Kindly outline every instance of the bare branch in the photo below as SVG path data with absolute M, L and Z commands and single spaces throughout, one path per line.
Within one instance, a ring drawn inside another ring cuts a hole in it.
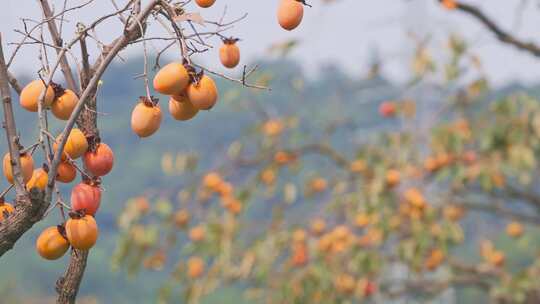
M 81 250 L 73 249 L 71 253 L 70 263 L 63 276 L 57 280 L 56 286 L 56 290 L 58 293 L 57 304 L 70 304 L 75 303 L 76 298 L 84 273 L 87 262 L 89 251 L 85 251 Z
M 41 5 L 44 16 L 46 18 L 50 33 L 54 43 L 57 47 L 62 48 L 63 42 L 58 30 L 56 23 L 54 19 L 52 19 L 53 14 L 51 9 L 47 0 L 39 0 Z M 79 92 L 70 66 L 68 61 L 64 54 L 57 48 L 58 59 L 61 64 L 61 69 L 64 75 L 68 88 L 75 92 Z
M 504 43 L 511 45 L 523 51 L 525 51 L 535 56 L 540 57 L 540 47 L 532 42 L 526 42 L 519 39 L 507 31 L 506 31 L 501 28 L 478 8 L 475 6 L 459 2 L 457 5 L 456 9 L 460 11 L 464 12 L 477 19 L 481 23 L 497 37 L 497 39 Z

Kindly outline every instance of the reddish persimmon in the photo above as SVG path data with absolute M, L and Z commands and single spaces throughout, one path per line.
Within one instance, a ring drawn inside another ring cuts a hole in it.
M 213 79 L 205 75 L 204 75 L 197 81 L 193 82 L 188 86 L 187 91 L 187 96 L 193 105 L 200 110 L 209 110 L 214 106 L 217 101 L 218 97 L 218 90 L 215 83 Z
M 73 248 L 83 250 L 87 250 L 93 247 L 97 240 L 99 233 L 97 224 L 94 218 L 90 215 L 86 215 L 79 218 L 73 218 L 69 219 L 66 223 L 66 232 L 69 242 Z
M 68 241 L 61 231 L 64 229 L 62 226 L 54 226 L 46 229 L 40 234 L 36 242 L 36 249 L 39 255 L 44 258 L 48 260 L 55 260 L 63 256 L 68 250 L 70 245 Z
M 59 119 L 64 120 L 68 120 L 77 104 L 79 100 L 77 96 L 72 90 L 66 89 L 62 95 L 56 98 L 52 104 L 51 110 L 54 116 Z
M 236 45 L 237 39 L 225 39 L 223 44 L 220 48 L 219 53 L 220 60 L 223 65 L 228 68 L 233 68 L 237 66 L 240 60 L 240 48 Z
M 160 93 L 167 95 L 178 95 L 185 90 L 189 82 L 189 75 L 187 70 L 182 63 L 177 62 L 173 62 L 168 64 L 159 70 L 154 78 L 153 83 L 154 89 Z
M 28 153 L 24 153 L 20 155 L 21 169 L 21 173 L 23 177 L 23 182 L 26 183 L 30 180 L 33 174 L 34 166 L 33 160 L 32 156 Z M 11 158 L 9 152 L 4 155 L 3 162 L 3 168 L 4 174 L 8 182 L 12 184 L 14 183 L 12 167 L 11 162 Z
M 159 128 L 162 120 L 162 113 L 160 107 L 152 102 L 144 100 L 138 103 L 135 107 L 132 113 L 131 120 L 131 126 L 133 131 L 141 138 L 150 136 L 156 132 Z
M 99 143 L 93 152 L 88 150 L 83 157 L 83 162 L 88 172 L 95 176 L 103 176 L 107 174 L 112 170 L 114 162 L 114 155 L 112 150 L 109 146 L 104 143 Z
M 72 189 L 71 198 L 71 203 L 73 211 L 79 211 L 84 210 L 85 214 L 94 215 L 97 211 L 100 205 L 101 199 L 101 189 L 97 186 L 88 184 L 83 182 L 77 185 Z
M 216 0 L 195 0 L 196 4 L 201 7 L 203 8 L 207 8 L 210 7 L 214 4 Z
M 58 164 L 56 179 L 59 182 L 66 183 L 70 183 L 75 179 L 77 175 L 77 171 L 74 165 L 67 161 L 61 161 L 59 165 Z
M 396 106 L 394 102 L 390 101 L 384 101 L 386 102 L 382 102 L 379 107 L 379 112 L 381 116 L 386 117 L 391 117 L 395 116 L 396 112 Z
M 280 25 L 283 29 L 290 31 L 294 29 L 299 26 L 302 20 L 304 8 L 301 2 L 297 0 L 281 0 L 278 10 L 277 14 L 277 18 Z
M 88 142 L 83 132 L 77 128 L 73 128 L 70 133 L 65 144 L 63 152 L 72 159 L 76 159 L 82 156 L 88 149 Z M 62 139 L 63 133 L 57 137 L 55 142 L 53 146 L 54 151 L 56 151 Z
M 308 255 L 308 250 L 307 245 L 302 243 L 303 244 L 296 244 L 293 246 L 292 253 L 292 262 L 293 266 L 299 267 L 303 266 L 307 264 L 309 258 Z
M 172 96 L 169 101 L 169 111 L 174 119 L 184 121 L 188 120 L 194 117 L 198 113 L 199 109 L 194 106 L 185 95 L 180 95 L 176 96 Z
M 189 277 L 193 279 L 200 277 L 203 273 L 205 268 L 205 265 L 203 259 L 199 257 L 190 257 L 187 263 L 187 268 L 188 268 L 187 272 Z
M 22 90 L 20 96 L 20 102 L 22 107 L 29 111 L 34 112 L 38 112 L 38 105 L 39 99 L 42 93 L 45 88 L 45 83 L 41 80 L 34 80 L 25 86 Z M 45 108 L 50 107 L 54 100 L 55 96 L 54 89 L 49 85 L 45 94 L 44 100 L 44 104 Z

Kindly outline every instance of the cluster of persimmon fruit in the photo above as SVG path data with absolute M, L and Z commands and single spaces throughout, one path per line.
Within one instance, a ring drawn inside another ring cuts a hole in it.
M 98 228 L 94 217 L 99 207 L 101 200 L 100 178 L 111 171 L 114 163 L 114 155 L 111 148 L 94 136 L 84 134 L 79 128 L 73 128 L 68 135 L 55 180 L 61 183 L 72 183 L 76 178 L 78 169 L 76 159 L 80 158 L 88 175 L 84 174 L 82 182 L 73 187 L 71 193 L 71 208 L 70 217 L 65 223 L 47 228 L 41 233 L 36 242 L 36 250 L 43 258 L 51 260 L 61 258 L 70 246 L 76 249 L 89 250 L 95 243 L 98 236 Z M 78 101 L 77 95 L 71 90 L 62 88 L 60 85 L 53 83 L 46 88 L 43 80 L 38 79 L 31 82 L 24 87 L 20 96 L 20 104 L 22 108 L 31 112 L 36 112 L 41 98 L 44 110 L 50 110 L 57 119 L 64 120 L 69 119 Z M 49 169 L 47 164 L 35 169 L 32 151 L 27 151 L 19 146 L 21 165 L 21 174 L 27 190 L 38 189 L 45 192 L 49 182 L 48 177 Z M 13 163 L 10 154 L 6 153 L 3 159 L 3 172 L 6 179 L 10 184 L 14 184 Z M 1 197 L 0 212 L 0 220 L 4 220 L 14 209 L 12 205 L 5 202 Z M 60 134 L 54 141 L 52 149 L 56 152 L 64 134 Z
M 331 257 L 344 253 L 352 247 L 357 245 L 364 246 L 369 246 L 367 239 L 370 238 L 369 242 L 379 242 L 382 238 L 382 233 L 377 233 L 370 231 L 366 232 L 362 237 L 358 238 L 347 225 L 340 225 L 336 226 L 332 229 L 327 229 L 327 225 L 324 219 L 320 218 L 316 218 L 311 221 L 309 231 L 299 228 L 293 231 L 290 238 L 290 264 L 294 267 L 302 267 L 308 264 L 310 259 L 309 249 L 311 241 L 315 241 L 315 245 L 316 249 L 325 261 L 330 261 Z M 336 290 L 340 293 L 348 295 L 355 295 L 361 298 L 371 297 L 377 288 L 377 284 L 370 277 L 363 277 L 357 278 L 347 272 L 336 274 L 333 279 L 333 283 Z
M 202 179 L 202 186 L 200 194 L 201 200 L 205 201 L 211 198 L 214 194 L 219 196 L 221 202 L 221 206 L 231 214 L 236 215 L 240 213 L 242 209 L 242 204 L 240 200 L 234 196 L 234 186 L 225 180 L 218 172 L 208 172 Z M 172 218 L 174 224 L 177 229 L 188 229 L 187 232 L 188 239 L 195 244 L 199 244 L 203 242 L 207 239 L 207 231 L 205 226 L 201 224 L 194 225 L 190 227 L 191 215 L 187 209 L 183 208 L 176 211 Z M 187 260 L 186 267 L 186 274 L 189 278 L 194 279 L 198 278 L 204 274 L 205 266 L 204 258 L 194 255 Z M 157 254 L 144 261 L 144 267 L 151 268 L 155 265 L 162 265 L 165 258 L 163 254 Z M 148 203 L 142 203 L 144 211 L 148 208 Z M 146 200 L 141 200 L 141 202 L 146 202 Z M 139 205 L 137 209 L 141 209 Z
M 172 62 L 160 69 L 153 80 L 154 89 L 159 93 L 170 96 L 169 100 L 168 109 L 172 117 L 177 120 L 186 121 L 195 117 L 200 110 L 210 110 L 216 103 L 218 99 L 218 90 L 214 80 L 205 74 L 203 70 L 197 73 L 194 67 L 190 65 L 184 60 L 183 62 Z M 162 113 L 158 103 L 158 99 L 150 96 L 140 98 L 139 102 L 132 111 L 131 122 L 132 129 L 140 138 L 151 136 L 159 129 L 162 119 Z M 279 24 L 286 30 L 293 30 L 301 23 L 303 16 L 303 5 L 308 5 L 302 0 L 282 0 L 279 6 L 277 16 Z M 219 57 L 223 66 L 230 69 L 234 68 L 240 63 L 240 50 L 236 43 L 240 40 L 238 38 L 222 38 L 223 43 L 219 50 Z M 208 8 L 215 4 L 215 0 L 195 0 L 196 4 L 203 8 Z

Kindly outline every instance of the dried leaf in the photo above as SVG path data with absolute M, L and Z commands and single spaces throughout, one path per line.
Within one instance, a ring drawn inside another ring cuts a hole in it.
M 205 24 L 204 18 L 198 13 L 183 13 L 185 14 L 175 16 L 173 19 L 176 22 L 190 21 L 198 24 L 204 26 Z

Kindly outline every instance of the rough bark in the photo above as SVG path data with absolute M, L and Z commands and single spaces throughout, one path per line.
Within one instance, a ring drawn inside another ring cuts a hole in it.
M 71 253 L 70 263 L 63 276 L 58 279 L 56 284 L 57 288 L 56 289 L 58 293 L 57 304 L 64 304 L 68 303 L 71 304 L 75 302 L 84 273 L 86 267 L 89 251 L 85 250 L 81 250 L 73 249 Z

